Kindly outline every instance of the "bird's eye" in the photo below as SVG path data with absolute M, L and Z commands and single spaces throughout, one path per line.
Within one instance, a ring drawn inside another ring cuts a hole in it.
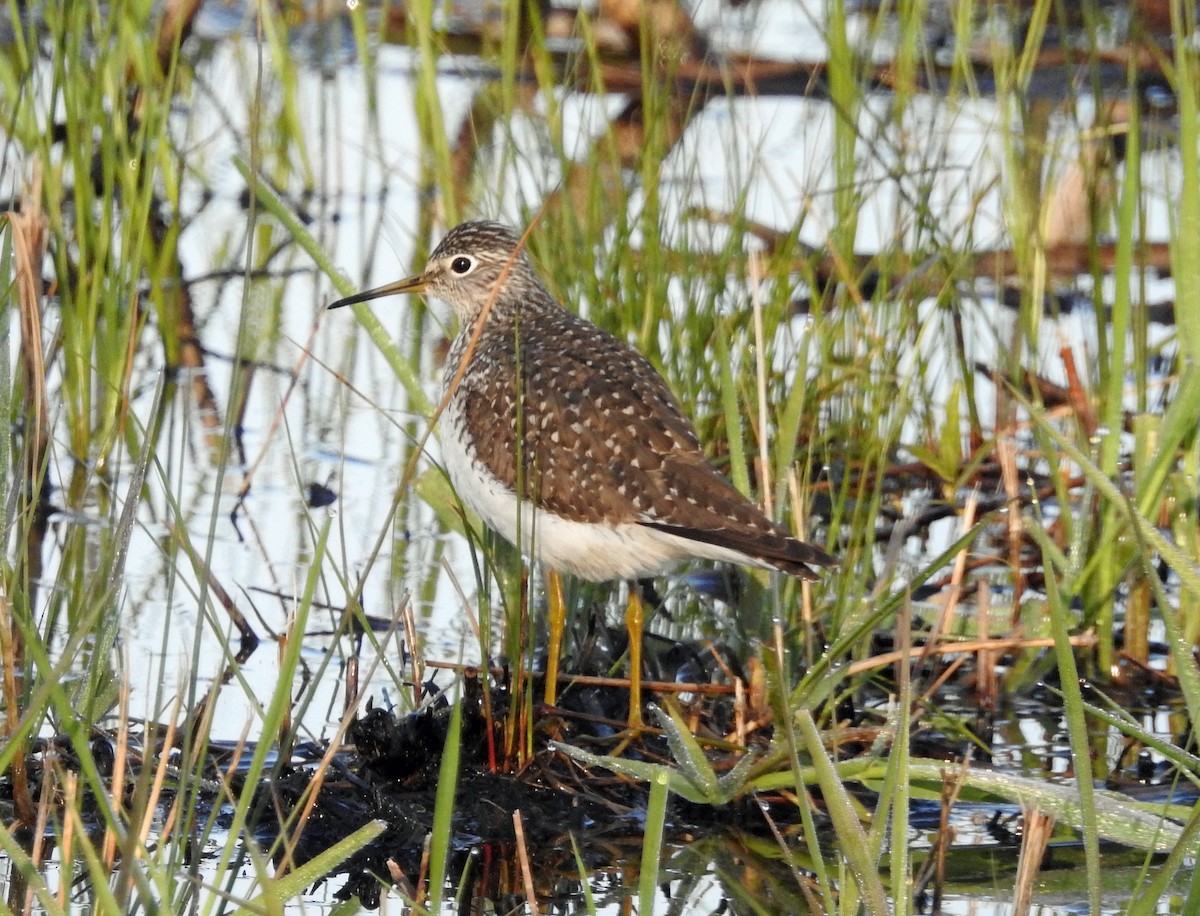
M 452 271 L 459 275 L 464 275 L 470 272 L 474 265 L 471 258 L 464 256 L 460 256 L 453 259 L 450 266 Z

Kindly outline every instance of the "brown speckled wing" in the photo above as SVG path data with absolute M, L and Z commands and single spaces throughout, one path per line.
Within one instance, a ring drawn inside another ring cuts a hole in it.
M 523 334 L 519 356 L 512 324 L 489 326 L 457 395 L 466 429 L 476 444 L 477 456 L 503 484 L 517 489 L 516 394 L 511 381 L 518 359 L 525 379 L 522 424 L 523 492 L 536 506 L 566 518 L 587 523 L 639 523 L 695 541 L 726 547 L 763 560 L 793 574 L 813 577 L 806 564 L 831 565 L 832 557 L 797 540 L 765 516 L 710 466 L 676 398 L 647 360 L 617 339 L 570 313 L 557 308 L 537 315 L 538 334 Z
M 701 454 L 697 438 L 674 397 L 648 361 L 609 334 L 559 308 L 548 314 L 539 314 L 537 334 L 522 334 L 520 349 L 511 324 L 492 324 L 482 338 L 457 394 L 467 432 L 474 439 L 477 456 L 504 485 L 517 489 L 517 394 L 511 381 L 519 368 L 524 381 L 520 425 L 523 491 L 538 507 L 579 522 L 637 522 L 653 503 L 665 496 L 658 473 L 666 456 L 680 451 Z

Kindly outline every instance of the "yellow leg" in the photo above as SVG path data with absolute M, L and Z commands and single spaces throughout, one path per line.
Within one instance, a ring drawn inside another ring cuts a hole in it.
M 631 582 L 625 620 L 629 641 L 630 693 L 628 723 L 631 729 L 642 727 L 641 704 L 642 640 L 644 623 L 644 612 L 641 597 L 636 583 Z
M 556 702 L 559 661 L 565 624 L 566 607 L 561 578 L 555 569 L 547 572 L 547 584 L 549 604 L 549 640 L 544 698 L 546 705 L 553 706 Z

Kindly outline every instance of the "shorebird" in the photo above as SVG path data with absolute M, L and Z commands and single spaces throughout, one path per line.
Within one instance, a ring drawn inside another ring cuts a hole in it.
M 544 286 L 517 232 L 497 222 L 470 221 L 453 228 L 439 243 L 418 275 L 332 302 L 331 309 L 397 294 L 423 292 L 449 303 L 461 323 L 445 363 L 445 405 L 440 442 L 445 469 L 461 500 L 489 526 L 550 570 L 551 619 L 546 701 L 553 704 L 564 615 L 559 571 L 590 581 L 635 580 L 663 574 L 683 561 L 702 558 L 776 570 L 810 580 L 818 578 L 813 567 L 831 567 L 837 561 L 824 550 L 799 540 L 750 501 L 711 465 L 677 398 L 648 360 L 627 344 L 563 307 Z M 630 635 L 631 723 L 639 720 L 642 610 L 637 588 L 631 584 L 626 620 Z

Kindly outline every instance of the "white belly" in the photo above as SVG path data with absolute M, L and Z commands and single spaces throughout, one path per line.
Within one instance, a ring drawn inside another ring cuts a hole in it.
M 534 507 L 527 501 L 521 501 L 463 447 L 458 425 L 458 418 L 452 402 L 443 416 L 442 455 L 450 481 L 464 504 L 489 526 L 528 556 L 534 556 L 553 569 L 591 581 L 644 578 L 664 574 L 683 560 L 699 558 L 770 567 L 737 551 L 694 541 L 636 523 L 597 524 L 576 522 Z

